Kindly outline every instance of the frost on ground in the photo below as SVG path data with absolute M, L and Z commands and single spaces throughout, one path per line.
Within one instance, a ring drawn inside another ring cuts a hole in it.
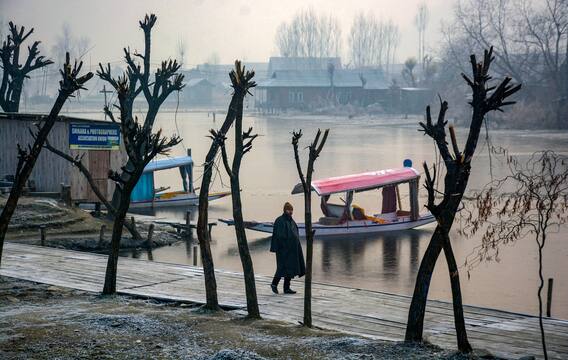
M 245 360 L 276 359 L 441 359 L 459 358 L 451 351 L 431 346 L 413 346 L 365 339 L 329 331 L 306 329 L 292 324 L 267 320 L 251 321 L 231 312 L 213 314 L 197 311 L 195 306 L 177 303 L 169 303 L 136 299 L 124 296 L 104 297 L 95 294 L 8 278 L 0 276 L 0 359 L 121 359 L 125 358 Z
M 75 207 L 67 207 L 53 199 L 22 196 L 19 201 L 18 206 L 10 222 L 10 227 L 6 238 L 11 241 L 35 245 L 40 245 L 39 227 L 46 227 L 46 246 L 77 250 L 90 251 L 99 251 L 109 249 L 111 238 L 112 222 L 103 216 L 98 218 L 94 217 L 88 212 Z M 173 228 L 167 225 L 155 224 L 152 246 L 158 247 L 172 244 L 181 240 Z M 121 249 L 134 249 L 147 247 L 146 237 L 148 233 L 149 225 L 148 221 L 139 220 L 136 227 L 144 239 L 134 240 L 128 231 L 124 230 L 121 245 Z M 0 212 L 6 201 L 6 197 L 0 194 Z M 100 229 L 103 224 L 106 228 L 101 242 L 100 238 Z

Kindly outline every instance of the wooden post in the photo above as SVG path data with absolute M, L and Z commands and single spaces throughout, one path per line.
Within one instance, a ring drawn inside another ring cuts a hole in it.
M 44 225 L 40 225 L 40 236 L 41 246 L 45 246 L 46 238 L 46 226 Z
M 61 183 L 61 194 L 60 196 L 62 201 L 65 205 L 70 207 L 72 203 L 71 196 L 71 187 L 68 185 L 63 184 L 65 183 Z
M 104 240 L 104 234 L 106 227 L 106 225 L 104 224 L 102 225 L 101 226 L 99 236 L 98 248 L 101 249 L 102 249 Z
M 135 229 L 136 229 L 136 225 L 134 216 L 131 216 L 131 220 L 132 228 Z
M 99 202 L 95 202 L 95 215 L 96 217 L 100 217 L 101 215 L 101 203 Z
M 193 245 L 193 265 L 196 266 L 197 266 L 197 249 L 198 251 L 197 245 Z
M 188 189 L 190 193 L 193 193 L 194 191 L 193 176 L 193 163 L 187 167 L 188 177 Z M 187 150 L 187 156 L 191 157 L 192 155 L 192 149 L 190 148 L 188 149 Z
M 551 317 L 551 303 L 552 299 L 553 283 L 553 278 L 549 278 L 548 281 L 547 301 L 547 317 Z
M 186 238 L 189 239 L 191 238 L 191 230 L 190 223 L 191 215 L 191 211 L 187 211 L 186 214 Z
M 152 239 L 155 225 L 153 224 L 154 223 L 150 224 L 148 232 L 147 245 L 148 249 L 152 249 Z
M 410 199 L 410 215 L 411 221 L 415 221 L 419 218 L 419 214 L 418 195 L 418 190 L 419 178 L 409 181 Z

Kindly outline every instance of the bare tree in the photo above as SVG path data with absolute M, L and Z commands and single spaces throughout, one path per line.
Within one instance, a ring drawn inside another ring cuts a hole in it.
M 416 87 L 417 83 L 416 81 L 416 77 L 414 73 L 414 70 L 417 64 L 417 62 L 415 58 L 411 57 L 406 60 L 404 64 L 404 67 L 402 71 L 402 75 L 406 82 L 407 82 L 408 86 L 415 87 Z
M 568 96 L 568 57 L 568 0 L 545 0 L 541 1 L 523 0 L 458 0 L 454 10 L 454 17 L 441 28 L 444 38 L 444 44 L 441 48 L 440 58 L 444 68 L 450 71 L 463 71 L 469 66 L 464 60 L 468 54 L 478 52 L 494 44 L 496 59 L 493 66 L 496 74 L 500 76 L 511 76 L 514 80 L 528 85 L 522 100 L 525 109 L 533 109 L 534 113 L 522 114 L 527 117 L 533 117 L 540 125 L 544 122 L 551 126 L 564 128 L 568 126 L 567 118 L 568 106 L 566 102 Z M 443 90 L 456 92 L 453 81 L 443 81 L 450 86 Z
M 228 156 L 225 145 L 224 138 L 217 135 L 216 138 L 220 142 L 223 163 L 226 171 L 230 178 L 232 203 L 235 230 L 239 253 L 244 275 L 248 317 L 259 320 L 260 316 L 255 281 L 253 265 L 248 246 L 246 235 L 242 210 L 240 179 L 239 174 L 242 160 L 244 155 L 252 149 L 252 144 L 257 135 L 252 133 L 252 126 L 245 132 L 242 127 L 243 117 L 243 105 L 246 94 L 250 94 L 249 89 L 257 85 L 251 80 L 255 73 L 248 73 L 252 74 L 247 81 L 234 88 L 235 93 L 238 93 L 235 106 L 236 110 L 234 125 L 235 125 L 235 146 L 232 164 L 229 163 Z M 243 71 L 238 75 L 237 79 L 243 79 L 244 67 Z
M 0 261 L 1 261 L 3 245 L 8 226 L 12 216 L 17 206 L 18 200 L 39 156 L 45 141 L 56 121 L 59 113 L 68 98 L 73 96 L 73 93 L 80 89 L 85 89 L 83 85 L 94 75 L 90 72 L 82 76 L 78 76 L 82 66 L 82 62 L 76 63 L 72 66 L 70 61 L 69 54 L 66 54 L 66 61 L 63 68 L 60 71 L 62 78 L 60 82 L 59 94 L 48 116 L 39 124 L 37 132 L 31 129 L 30 132 L 34 140 L 33 145 L 28 145 L 27 148 L 17 145 L 18 149 L 18 163 L 16 169 L 14 182 L 8 198 L 0 216 Z M 21 33 L 23 37 L 24 30 L 22 27 Z
M 180 91 L 184 86 L 183 81 L 184 75 L 179 73 L 180 65 L 176 60 L 172 60 L 162 61 L 159 67 L 155 71 L 153 79 L 150 78 L 151 72 L 151 31 L 158 18 L 153 14 L 144 16 L 146 17 L 138 23 L 144 34 L 144 49 L 143 53 L 131 52 L 130 48 L 123 48 L 124 56 L 127 67 L 126 74 L 128 77 L 128 82 L 133 89 L 129 93 L 125 110 L 129 112 L 129 117 L 134 118 L 133 113 L 133 103 L 135 98 L 142 94 L 148 106 L 144 116 L 143 127 L 150 130 L 152 129 L 159 110 L 164 101 L 175 91 Z M 99 64 L 100 70 L 98 74 L 101 79 L 110 83 L 114 87 L 112 82 L 117 83 L 112 79 L 110 63 L 105 67 Z M 133 166 L 130 157 L 120 176 L 125 183 L 130 179 L 130 173 Z M 120 202 L 120 190 L 115 188 L 111 204 L 117 209 Z M 114 118 L 111 109 L 107 107 L 104 112 L 112 119 Z M 136 58 L 140 59 L 142 63 L 137 62 Z
M 33 28 L 26 32 L 24 26 L 19 27 L 10 21 L 9 24 L 9 32 L 5 40 L 3 39 L 2 45 L 0 49 L 0 57 L 3 72 L 0 87 L 0 106 L 4 112 L 18 112 L 23 88 L 24 80 L 29 77 L 29 73 L 40 68 L 44 67 L 54 62 L 42 56 L 38 56 L 40 53 L 39 46 L 41 41 L 34 41 L 32 45 L 28 47 L 28 54 L 24 62 L 20 64 L 20 48 L 22 44 L 33 32 Z
M 390 65 L 394 63 L 396 58 L 396 53 L 400 40 L 400 32 L 398 26 L 390 19 L 385 25 L 384 29 L 385 49 L 385 65 L 387 72 L 390 70 Z
M 185 61 L 187 49 L 187 46 L 185 41 L 184 38 L 180 38 L 178 41 L 177 48 L 178 57 L 180 65 L 180 66 L 184 66 L 185 65 Z
M 130 196 L 133 189 L 142 173 L 144 167 L 156 154 L 167 153 L 169 148 L 176 145 L 181 140 L 177 136 L 167 139 L 161 137 L 161 130 L 153 135 L 152 128 L 160 107 L 170 94 L 183 88 L 183 75 L 178 73 L 180 66 L 175 60 L 163 61 L 154 74 L 154 79 L 150 80 L 150 69 L 151 31 L 157 20 L 155 14 L 149 14 L 139 22 L 140 26 L 144 33 L 144 54 L 136 53 L 132 54 L 129 48 L 124 49 L 125 59 L 127 66 L 126 72 L 121 76 L 114 78 L 111 73 L 110 63 L 105 67 L 99 63 L 98 76 L 112 86 L 118 94 L 121 129 L 128 158 L 127 162 L 121 169 L 121 173 L 113 172 L 109 177 L 117 183 L 113 196 L 112 205 L 116 210 L 114 221 L 111 248 L 105 279 L 103 294 L 112 294 L 116 292 L 116 274 L 119 248 L 125 216 L 130 203 Z M 133 104 L 136 97 L 142 93 L 148 105 L 144 121 L 140 123 L 133 115 Z M 106 106 L 105 111 L 112 121 L 116 121 L 111 109 Z M 136 63 L 134 57 L 140 58 L 143 64 Z
M 236 118 L 238 108 L 237 104 L 242 104 L 244 100 L 244 96 L 249 92 L 249 89 L 257 85 L 252 80 L 254 75 L 254 71 L 246 71 L 239 61 L 235 61 L 235 68 L 229 75 L 234 91 L 228 109 L 226 117 L 220 129 L 216 131 L 212 129 L 210 131 L 212 143 L 205 159 L 204 168 L 200 190 L 198 207 L 199 211 L 197 230 L 197 234 L 199 241 L 204 277 L 206 293 L 206 308 L 215 311 L 219 309 L 216 280 L 214 270 L 214 265 L 210 245 L 210 234 L 207 229 L 208 223 L 208 195 L 216 157 L 219 149 L 226 139 L 226 135 Z
M 461 232 L 468 236 L 472 236 L 480 232 L 482 242 L 466 261 L 469 270 L 484 260 L 498 259 L 500 247 L 510 245 L 525 237 L 533 237 L 537 244 L 539 265 L 538 269 L 539 283 L 537 294 L 539 303 L 539 322 L 544 359 L 548 359 L 543 322 L 543 310 L 542 291 L 544 287 L 543 266 L 543 251 L 549 232 L 559 228 L 568 222 L 568 158 L 549 150 L 535 153 L 523 164 L 504 149 L 500 149 L 498 153 L 504 157 L 508 173 L 504 178 L 491 182 L 481 191 L 475 194 L 473 204 L 468 206 L 469 210 L 465 218 L 467 224 Z
M 349 35 L 349 48 L 351 61 L 354 66 L 358 68 L 364 67 L 377 66 L 381 67 L 388 62 L 386 48 L 387 43 L 386 38 L 386 24 L 378 20 L 371 14 L 365 14 L 362 12 L 357 14 L 352 23 Z
M 319 156 L 325 144 L 329 133 L 329 128 L 324 131 L 323 137 L 321 137 L 321 130 L 319 129 L 313 141 L 308 147 L 309 151 L 306 174 L 304 177 L 300 160 L 298 147 L 299 141 L 303 134 L 301 130 L 297 132 L 293 132 L 292 141 L 294 152 L 295 161 L 299 177 L 301 182 L 304 195 L 305 215 L 306 249 L 306 271 L 305 284 L 304 307 L 304 326 L 312 328 L 311 297 L 313 255 L 313 240 L 315 232 L 312 226 L 311 203 L 311 195 L 312 191 L 311 182 L 314 169 L 314 163 Z
M 450 152 L 446 139 L 446 124 L 445 116 L 448 108 L 447 102 L 441 102 L 437 122 L 433 124 L 429 105 L 426 110 L 426 123 L 420 123 L 423 132 L 434 140 L 445 165 L 444 189 L 441 201 L 436 204 L 437 189 L 435 188 L 436 168 L 432 177 L 426 164 L 424 164 L 426 179 L 425 185 L 428 195 L 427 208 L 436 219 L 438 224 L 421 262 L 409 311 L 405 338 L 407 342 L 422 342 L 425 308 L 432 274 L 439 255 L 443 249 L 447 261 L 452 292 L 453 306 L 458 348 L 462 352 L 470 352 L 471 348 L 466 332 L 458 269 L 449 235 L 458 208 L 467 186 L 471 170 L 471 165 L 485 116 L 490 111 L 502 111 L 502 107 L 515 103 L 506 100 L 520 89 L 520 85 L 510 85 L 511 78 L 506 78 L 496 86 L 492 86 L 489 82 L 491 78 L 489 74 L 490 65 L 494 59 L 492 49 L 485 51 L 483 61 L 478 63 L 475 55 L 471 55 L 470 60 L 473 78 L 461 74 L 473 92 L 471 104 L 473 112 L 466 144 L 462 153 L 457 144 L 454 128 L 450 126 L 450 131 L 453 155 Z
M 414 23 L 417 29 L 419 34 L 418 49 L 418 58 L 421 64 L 424 65 L 425 49 L 425 33 L 429 20 L 429 12 L 428 7 L 425 1 L 418 5 L 417 13 L 414 19 Z
M 290 23 L 282 23 L 278 28 L 276 34 L 276 44 L 282 57 L 313 57 L 317 58 L 338 56 L 341 51 L 341 28 L 337 19 L 330 15 L 327 16 L 318 14 L 311 8 L 297 12 Z

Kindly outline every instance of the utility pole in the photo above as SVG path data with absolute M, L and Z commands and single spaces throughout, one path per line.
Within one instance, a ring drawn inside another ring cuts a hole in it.
M 103 85 L 103 90 L 99 91 L 99 93 L 103 93 L 104 95 L 104 99 L 105 109 L 108 106 L 107 101 L 107 93 L 111 94 L 114 91 L 106 90 L 106 85 Z M 105 122 L 107 119 L 107 115 L 105 111 L 104 116 Z

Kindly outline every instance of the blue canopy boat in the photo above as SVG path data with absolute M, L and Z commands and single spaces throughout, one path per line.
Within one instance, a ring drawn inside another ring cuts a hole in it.
M 200 196 L 195 193 L 195 189 L 193 185 L 193 161 L 191 156 L 181 156 L 151 161 L 145 168 L 141 177 L 132 192 L 131 199 L 130 208 L 162 207 L 167 206 L 179 206 L 198 205 Z M 170 187 L 155 188 L 155 182 L 154 173 L 163 170 L 178 168 L 184 190 L 166 192 Z M 224 192 L 210 193 L 208 197 L 209 201 L 215 200 L 230 195 L 230 192 Z

